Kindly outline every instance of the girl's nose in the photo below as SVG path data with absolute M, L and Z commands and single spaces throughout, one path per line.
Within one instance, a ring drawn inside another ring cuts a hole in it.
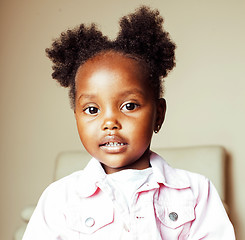
M 120 130 L 121 128 L 121 124 L 115 119 L 106 119 L 102 125 L 102 130 Z

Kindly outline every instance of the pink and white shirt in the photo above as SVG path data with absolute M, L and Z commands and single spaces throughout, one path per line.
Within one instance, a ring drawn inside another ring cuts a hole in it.
M 84 170 L 76 172 L 50 185 L 42 195 L 27 227 L 23 240 L 90 240 L 100 239 L 113 240 L 122 239 L 129 240 L 133 239 L 148 240 L 231 240 L 235 239 L 234 230 L 216 190 L 210 181 L 201 175 L 170 167 L 162 158 L 155 153 L 151 153 L 150 162 L 151 168 L 142 171 L 142 178 L 139 170 L 133 171 L 128 170 L 124 173 L 119 173 L 119 176 L 110 176 L 105 173 L 99 161 L 93 158 Z M 138 175 L 140 180 L 136 183 L 131 179 L 137 179 Z M 125 176 L 125 188 L 122 183 Z M 132 195 L 126 196 L 128 192 Z

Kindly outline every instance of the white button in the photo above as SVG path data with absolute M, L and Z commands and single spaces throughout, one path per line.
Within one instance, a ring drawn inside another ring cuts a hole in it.
M 95 224 L 95 220 L 92 218 L 90 217 L 85 220 L 85 224 L 87 227 L 91 227 Z

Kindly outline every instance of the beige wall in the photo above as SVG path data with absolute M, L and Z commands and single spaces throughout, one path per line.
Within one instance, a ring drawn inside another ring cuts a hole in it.
M 59 88 L 51 78 L 51 64 L 44 54 L 44 49 L 50 45 L 51 39 L 55 37 L 66 28 L 74 26 L 82 22 L 99 22 L 104 33 L 112 37 L 116 35 L 118 18 L 132 10 L 141 3 L 147 3 L 154 7 L 159 8 L 166 21 L 165 27 L 171 34 L 178 46 L 177 53 L 177 67 L 166 80 L 166 97 L 168 104 L 167 118 L 163 129 L 153 141 L 153 145 L 166 147 L 208 144 L 219 144 L 225 146 L 231 155 L 230 170 L 232 180 L 229 185 L 231 195 L 229 199 L 231 206 L 231 218 L 236 228 L 238 240 L 245 239 L 245 192 L 244 187 L 245 153 L 244 145 L 245 139 L 245 48 L 244 44 L 245 40 L 245 1 L 233 0 L 222 1 L 218 0 L 153 0 L 149 1 L 129 0 L 111 1 L 55 0 L 51 1 L 23 0 L 2 0 L 0 4 L 0 24 L 1 28 L 0 37 L 1 44 L 0 67 L 0 83 L 1 147 L 0 152 L 1 168 L 1 195 L 0 214 L 1 224 L 0 239 L 12 239 L 13 232 L 21 223 L 19 214 L 22 208 L 29 204 L 36 203 L 44 188 L 51 182 L 55 156 L 59 152 L 63 150 L 79 149 L 81 147 L 76 130 L 73 114 L 70 109 L 66 90 Z

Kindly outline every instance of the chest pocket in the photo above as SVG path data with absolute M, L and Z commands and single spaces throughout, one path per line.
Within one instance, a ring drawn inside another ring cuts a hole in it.
M 165 225 L 167 227 L 172 229 L 176 229 L 194 220 L 195 218 L 195 214 L 194 205 L 192 202 L 178 203 L 172 203 L 165 202 L 165 203 L 160 205 L 156 202 L 155 207 L 156 214 L 161 223 Z
M 79 205 L 73 205 L 68 206 L 65 215 L 67 226 L 69 229 L 85 234 L 91 234 L 95 232 L 113 222 L 114 214 L 113 206 L 111 201 L 107 199 L 104 202 L 102 198 L 92 197 L 87 199 L 82 199 Z

